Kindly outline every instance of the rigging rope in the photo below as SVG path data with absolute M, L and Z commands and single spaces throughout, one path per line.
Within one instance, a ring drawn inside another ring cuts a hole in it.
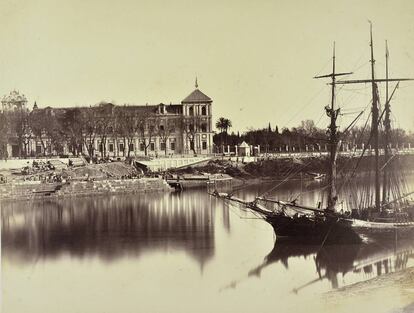
M 301 166 L 295 171 L 291 170 L 294 171 L 278 184 L 267 191 L 263 193 L 260 195 L 258 196 L 260 197 L 264 196 L 279 187 L 286 182 L 294 175 L 298 174 L 301 171 L 307 166 L 311 163 L 309 162 Z
M 372 132 L 371 134 L 368 141 L 367 146 L 365 146 L 362 152 L 359 160 L 358 161 L 356 166 L 349 176 L 349 178 L 344 181 L 346 182 L 352 178 L 355 173 L 356 170 L 359 165 L 360 161 L 362 158 L 372 138 Z M 371 112 L 370 112 L 360 135 L 359 141 L 362 137 L 365 131 L 369 121 L 371 114 Z M 338 190 L 341 190 L 344 184 L 345 183 L 343 183 Z

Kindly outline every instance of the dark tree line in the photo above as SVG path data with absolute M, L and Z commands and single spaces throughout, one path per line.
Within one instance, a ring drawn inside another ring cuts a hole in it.
M 219 127 L 221 118 L 217 121 L 216 126 L 220 132 L 214 135 L 214 142 L 220 152 L 220 147 L 228 145 L 232 147 L 240 144 L 244 141 L 250 145 L 255 146 L 260 145 L 262 152 L 297 151 L 313 151 L 325 150 L 328 143 L 326 129 L 318 128 L 313 121 L 309 120 L 302 121 L 298 127 L 283 128 L 279 131 L 278 125 L 272 128 L 270 122 L 267 128 L 257 129 L 250 129 L 243 134 L 235 133 L 227 134 L 227 128 Z M 369 127 L 355 126 L 342 135 L 342 142 L 350 147 L 356 147 L 361 148 L 370 144 L 370 131 Z M 410 143 L 414 148 L 414 133 L 399 128 L 391 130 L 391 143 L 394 148 L 396 144 L 401 145 L 406 144 Z M 381 132 L 380 137 L 380 145 L 384 146 L 383 134 Z

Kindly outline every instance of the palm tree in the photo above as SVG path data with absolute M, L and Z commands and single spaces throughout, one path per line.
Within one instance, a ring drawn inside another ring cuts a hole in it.
M 216 128 L 218 128 L 219 129 L 221 134 L 225 133 L 226 143 L 227 145 L 227 136 L 228 130 L 232 127 L 232 123 L 229 119 L 222 117 L 221 117 L 217 120 L 216 124 Z M 223 135 L 221 135 L 222 141 L 222 146 L 223 144 Z
M 225 120 L 227 120 L 223 117 L 220 117 L 217 121 L 215 125 L 218 130 L 219 128 L 220 132 L 220 133 L 224 132 L 224 128 Z
M 228 130 L 232 127 L 232 123 L 229 119 L 225 119 L 225 126 L 224 130 L 226 135 L 226 142 L 227 140 Z
M 220 132 L 223 132 L 227 134 L 228 130 L 232 127 L 232 123 L 229 119 L 222 117 L 221 117 L 217 120 L 216 124 L 216 128 L 220 129 Z

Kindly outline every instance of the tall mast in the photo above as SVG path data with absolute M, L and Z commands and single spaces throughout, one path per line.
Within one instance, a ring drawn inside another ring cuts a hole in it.
M 336 163 L 337 157 L 338 135 L 336 121 L 340 111 L 340 109 L 335 109 L 335 95 L 336 77 L 344 75 L 353 74 L 351 73 L 336 73 L 336 68 L 335 43 L 334 41 L 333 48 L 332 69 L 332 73 L 330 74 L 319 76 L 313 78 L 321 78 L 330 77 L 332 81 L 331 82 L 331 101 L 330 105 L 326 106 L 325 109 L 327 114 L 330 119 L 330 123 L 328 127 L 329 141 L 330 154 L 329 158 L 328 181 L 328 195 L 327 210 L 334 210 L 337 201 L 336 184 Z
M 388 82 L 389 71 L 388 70 L 388 63 L 389 55 L 387 41 L 386 42 L 386 51 L 385 55 L 386 59 L 386 94 L 385 111 L 384 124 L 385 132 L 384 155 L 384 162 L 388 162 L 389 156 L 390 132 L 391 132 L 390 113 L 391 113 L 390 104 Z M 383 194 L 382 201 L 385 205 L 389 200 L 388 189 L 388 170 L 386 165 L 383 171 Z
M 333 47 L 332 70 L 332 74 L 331 97 L 331 105 L 329 109 L 327 107 L 326 112 L 329 118 L 330 116 L 329 135 L 330 157 L 330 162 L 328 182 L 329 186 L 328 191 L 328 198 L 327 209 L 334 209 L 336 204 L 337 199 L 336 190 L 336 176 L 337 142 L 338 144 L 336 119 L 340 110 L 335 111 L 335 88 L 336 84 L 335 67 L 335 41 Z
M 374 66 L 375 63 L 373 51 L 372 25 L 370 22 L 370 36 L 371 58 L 371 73 L 372 95 L 372 123 L 371 127 L 372 137 L 374 147 L 375 155 L 375 208 L 379 210 L 380 208 L 380 177 L 379 154 L 379 144 L 378 127 L 379 117 L 378 100 L 377 85 L 375 81 L 375 77 Z
M 372 27 L 372 23 L 370 21 L 370 29 L 371 65 L 371 78 L 369 79 L 347 80 L 337 81 L 336 84 L 348 84 L 371 83 L 372 87 L 372 116 L 371 137 L 373 144 L 375 152 L 375 208 L 379 210 L 381 208 L 380 197 L 381 199 L 380 191 L 380 178 L 379 155 L 379 140 L 378 131 L 379 119 L 378 96 L 378 92 L 377 83 L 384 82 L 388 85 L 388 82 L 392 82 L 409 81 L 414 80 L 410 78 L 388 78 L 388 64 L 387 67 L 387 77 L 384 79 L 379 79 L 375 78 L 374 64 L 375 64 L 373 49 Z M 389 104 L 390 98 L 392 98 L 394 91 L 389 99 L 387 94 L 386 108 Z M 387 119 L 384 121 L 389 121 L 389 114 Z M 389 106 L 388 108 L 388 114 L 390 113 Z

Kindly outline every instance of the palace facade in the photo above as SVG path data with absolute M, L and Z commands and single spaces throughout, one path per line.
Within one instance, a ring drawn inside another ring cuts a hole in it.
M 213 153 L 212 99 L 201 91 L 196 82 L 196 88 L 178 104 L 136 105 L 115 105 L 111 103 L 102 103 L 96 106 L 86 107 L 52 108 L 54 107 L 38 108 L 36 101 L 32 111 L 27 110 L 27 98 L 15 91 L 2 98 L 2 106 L 3 112 L 27 112 L 24 129 L 30 129 L 19 135 L 12 125 L 7 146 L 7 157 L 58 155 L 76 155 L 81 154 L 92 157 L 121 157 L 148 156 L 152 157 L 191 154 L 204 155 Z M 52 124 L 59 124 L 59 130 L 51 129 Z

